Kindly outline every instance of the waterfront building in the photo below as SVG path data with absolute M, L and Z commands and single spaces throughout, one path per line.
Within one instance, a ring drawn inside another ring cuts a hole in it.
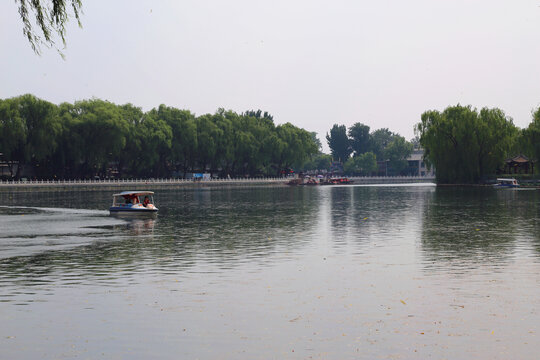
M 409 174 L 413 176 L 420 176 L 422 177 L 427 176 L 431 177 L 435 176 L 435 170 L 433 166 L 428 169 L 424 160 L 424 149 L 415 149 L 407 159 L 409 166 Z

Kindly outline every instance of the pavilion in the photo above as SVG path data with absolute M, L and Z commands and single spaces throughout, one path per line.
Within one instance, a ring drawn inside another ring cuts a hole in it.
M 525 174 L 534 173 L 534 162 L 536 161 L 530 159 L 524 155 L 521 154 L 514 157 L 505 160 L 504 172 L 508 174 Z

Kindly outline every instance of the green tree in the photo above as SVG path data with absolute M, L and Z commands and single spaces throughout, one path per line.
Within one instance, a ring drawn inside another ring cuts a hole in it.
M 142 109 L 131 104 L 120 105 L 97 99 L 79 101 L 74 104 L 65 103 L 57 106 L 29 95 L 0 101 L 0 128 L 2 135 L 0 142 L 2 159 L 12 166 L 18 162 L 23 165 L 28 162 L 44 177 L 71 178 L 82 178 L 96 175 L 105 176 L 118 169 L 118 176 L 169 176 L 171 171 L 182 169 L 185 174 L 188 170 L 219 171 L 223 174 L 244 175 L 277 174 L 281 169 L 293 166 L 299 167 L 319 152 L 316 140 L 312 134 L 289 123 L 276 127 L 270 114 L 259 110 L 240 114 L 219 108 L 215 114 L 208 114 L 196 117 L 187 110 L 180 110 L 163 105 L 146 113 Z
M 330 134 L 327 133 L 326 138 L 334 160 L 337 160 L 343 163 L 345 163 L 349 157 L 352 151 L 350 145 L 349 139 L 347 136 L 347 130 L 345 125 L 340 125 L 334 124 L 330 131 Z
M 206 171 L 208 165 L 211 165 L 217 155 L 218 147 L 218 138 L 223 134 L 222 130 L 218 128 L 214 122 L 211 114 L 206 114 L 201 116 L 196 119 L 197 127 L 197 146 L 198 167 L 202 172 Z
M 62 130 L 58 139 L 58 145 L 57 149 L 53 155 L 52 165 L 54 177 L 63 178 L 80 178 L 83 176 L 80 172 L 84 157 L 85 147 L 85 137 L 86 135 L 82 129 L 81 121 L 78 117 L 73 104 L 63 103 L 58 106 L 59 112 L 59 119 Z
M 386 160 L 384 152 L 389 143 L 391 142 L 395 135 L 395 134 L 386 128 L 381 128 L 371 133 L 370 138 L 370 143 L 369 147 L 370 151 L 374 153 L 379 160 Z
M 195 155 L 197 151 L 197 126 L 195 117 L 189 110 L 182 110 L 162 104 L 155 111 L 156 117 L 166 122 L 171 129 L 172 133 L 171 146 L 169 160 L 174 170 L 181 170 L 184 176 L 194 165 L 195 159 Z
M 371 152 L 366 152 L 356 156 L 348 159 L 344 166 L 345 173 L 364 176 L 369 176 L 376 172 L 378 168 L 375 154 Z
M 276 127 L 276 131 L 279 138 L 283 144 L 277 165 L 278 171 L 289 168 L 294 164 L 301 165 L 311 154 L 315 154 L 317 151 L 316 145 L 313 141 L 310 133 L 302 129 L 296 127 L 289 123 L 284 124 Z
M 211 166 L 212 172 L 221 171 L 222 173 L 229 171 L 229 165 L 232 159 L 233 153 L 233 124 L 231 118 L 234 116 L 232 111 L 226 112 L 222 107 L 212 117 L 214 123 L 219 130 L 219 134 L 216 140 L 216 144 L 217 148 L 215 156 L 211 159 Z
M 253 176 L 260 174 L 270 174 L 276 172 L 276 163 L 280 161 L 281 154 L 285 145 L 279 138 L 276 127 L 273 122 L 273 117 L 269 113 L 258 110 L 257 112 L 246 112 L 238 117 L 234 122 L 233 131 L 234 147 L 236 155 L 232 167 L 233 173 L 240 175 L 249 174 Z
M 165 120 L 161 119 L 156 111 L 150 111 L 142 120 L 136 130 L 136 137 L 140 138 L 141 150 L 138 155 L 140 160 L 139 164 L 140 169 L 137 173 L 148 176 L 161 177 L 168 176 L 169 172 L 167 161 L 170 157 L 173 133 L 171 128 Z
M 319 140 L 317 136 L 317 132 L 310 132 L 311 138 L 313 142 L 316 146 L 319 152 L 323 151 L 322 150 L 322 144 L 320 140 Z
M 251 117 L 255 118 L 256 119 L 261 119 L 273 124 L 273 117 L 269 112 L 258 109 L 257 111 L 251 110 L 249 110 L 242 114 L 242 116 Z
M 3 159 L 7 162 L 12 178 L 16 176 L 17 168 L 14 166 L 18 161 L 27 138 L 26 127 L 24 120 L 18 110 L 18 102 L 14 99 L 7 99 L 5 100 L 0 100 L 0 150 L 3 156 Z
M 518 151 L 524 153 L 531 158 L 540 159 L 540 107 L 533 113 L 533 117 L 532 121 L 527 128 L 522 131 L 519 135 L 516 142 L 517 143 L 516 147 L 521 151 Z
M 228 169 L 227 174 L 232 173 L 233 175 L 244 175 L 249 173 L 250 171 L 255 172 L 257 167 L 256 160 L 261 145 L 260 142 L 261 138 L 256 135 L 263 129 L 257 129 L 257 117 L 246 114 L 239 116 L 234 116 L 230 113 L 228 116 L 232 126 L 231 144 L 232 158 L 226 160 Z
M 442 183 L 477 183 L 487 175 L 494 174 L 498 167 L 500 167 L 514 144 L 518 132 L 511 119 L 506 117 L 503 110 L 483 108 L 480 113 L 468 106 L 466 107 L 457 105 L 445 109 L 442 113 L 435 111 L 427 111 L 422 114 L 421 122 L 416 125 L 416 131 L 420 137 L 420 142 L 424 149 L 426 159 L 435 166 L 437 182 Z
M 126 140 L 124 148 L 120 152 L 116 154 L 115 158 L 108 158 L 109 161 L 115 160 L 116 169 L 118 172 L 117 176 L 122 177 L 128 174 L 134 176 L 146 175 L 150 173 L 150 170 L 143 164 L 144 160 L 140 157 L 143 149 L 145 138 L 140 129 L 145 118 L 146 114 L 143 113 L 142 109 L 131 104 L 125 104 L 117 107 L 127 127 L 126 132 Z
M 398 135 L 394 135 L 392 139 L 388 144 L 384 150 L 384 158 L 389 161 L 390 175 L 399 175 L 403 173 L 408 167 L 408 163 L 406 159 L 409 157 L 413 150 L 413 144 L 407 141 L 406 141 L 404 137 Z
M 510 155 L 510 151 L 514 148 L 519 134 L 519 130 L 513 123 L 511 118 L 507 117 L 502 110 L 496 108 L 492 109 L 484 108 L 479 111 L 478 122 L 475 133 L 477 145 L 477 152 L 476 156 L 478 164 L 479 177 L 488 174 L 494 174 L 497 169 L 502 167 L 505 159 Z
M 90 176 L 98 174 L 103 175 L 106 173 L 109 162 L 119 158 L 120 154 L 124 150 L 129 134 L 130 127 L 121 110 L 118 106 L 110 102 L 97 99 L 77 101 L 70 110 L 72 118 L 75 120 L 72 128 L 83 140 L 82 165 L 79 172 L 83 176 Z
M 322 153 L 318 152 L 320 153 L 315 154 L 300 167 L 299 168 L 300 171 L 307 171 L 314 170 L 312 171 L 326 170 L 328 171 L 330 169 L 332 161 L 332 156 L 327 154 Z
M 0 110 L 0 120 L 2 131 L 2 145 L 4 154 L 13 173 L 13 163 L 18 161 L 17 171 L 14 176 L 19 178 L 22 167 L 26 164 L 32 164 L 38 176 L 48 175 L 48 169 L 47 165 L 49 158 L 55 150 L 57 145 L 57 137 L 62 129 L 58 117 L 58 111 L 57 106 L 49 102 L 39 99 L 32 95 L 27 94 L 16 98 L 5 100 Z
M 361 123 L 356 123 L 350 127 L 348 131 L 348 135 L 350 139 L 350 144 L 355 156 L 357 156 L 366 152 L 369 150 L 371 136 L 370 135 L 370 127 Z

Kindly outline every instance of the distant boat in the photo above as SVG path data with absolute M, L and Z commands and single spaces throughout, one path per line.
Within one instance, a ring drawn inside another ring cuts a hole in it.
M 331 177 L 333 178 L 328 178 L 321 181 L 321 185 L 339 185 L 352 184 L 354 181 L 346 177 Z
M 286 185 L 295 186 L 299 185 L 303 185 L 302 179 L 296 178 L 294 179 L 292 179 L 286 183 Z
M 497 184 L 494 185 L 494 187 L 499 188 L 516 188 L 520 186 L 515 178 L 497 178 Z
M 316 179 L 309 176 L 304 176 L 306 177 L 301 177 L 293 179 L 292 179 L 285 184 L 295 186 L 300 185 L 317 185 L 319 184 Z
M 311 186 L 320 185 L 339 185 L 352 184 L 354 181 L 346 177 L 341 177 L 321 178 L 314 178 L 309 176 L 305 176 L 307 177 L 301 178 L 303 177 L 292 179 L 285 184 L 294 186 L 299 185 Z
M 113 204 L 109 209 L 111 215 L 126 215 L 130 216 L 137 215 L 153 215 L 157 214 L 158 209 L 153 202 L 153 196 L 154 192 L 150 191 L 125 191 L 114 195 L 113 196 Z

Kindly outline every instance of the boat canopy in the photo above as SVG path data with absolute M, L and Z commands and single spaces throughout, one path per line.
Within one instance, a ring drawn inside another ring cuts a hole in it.
M 155 193 L 151 191 L 124 191 L 122 192 L 117 194 L 113 194 L 113 197 L 126 196 L 130 197 L 133 196 L 137 196 L 152 195 Z

